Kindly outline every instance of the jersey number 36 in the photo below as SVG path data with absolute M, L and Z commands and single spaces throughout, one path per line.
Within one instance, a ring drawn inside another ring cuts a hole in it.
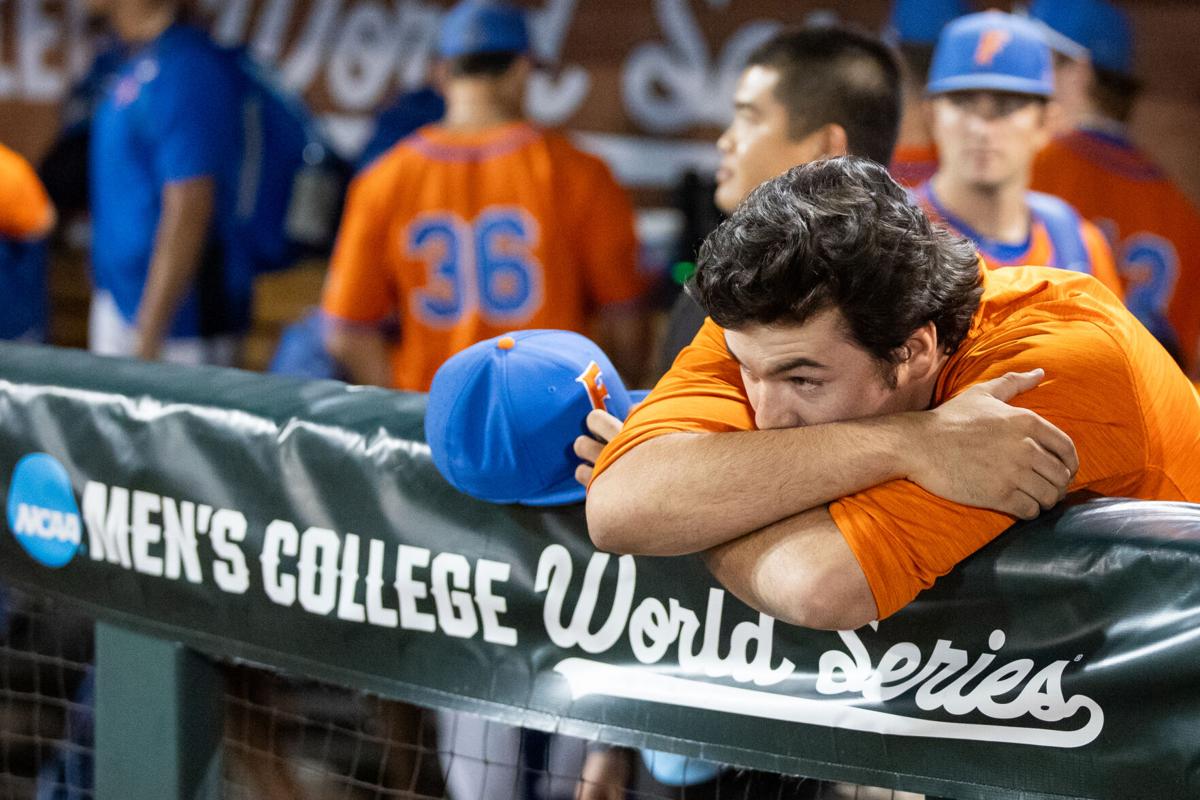
M 542 267 L 531 252 L 538 242 L 539 230 L 536 221 L 521 208 L 491 206 L 469 223 L 458 215 L 445 213 L 422 215 L 406 228 L 407 256 L 425 263 L 428 271 L 425 285 L 410 295 L 409 311 L 426 324 L 436 328 L 452 327 L 465 317 L 477 313 L 489 322 L 502 326 L 520 324 L 535 313 L 542 304 Z

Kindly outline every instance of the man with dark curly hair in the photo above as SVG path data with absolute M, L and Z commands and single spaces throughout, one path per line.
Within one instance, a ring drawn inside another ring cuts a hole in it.
M 598 457 L 587 503 L 589 530 L 598 547 L 609 551 L 667 555 L 703 551 L 716 578 L 751 606 L 788 622 L 816 628 L 849 629 L 889 616 L 1020 517 L 1032 517 L 1070 492 L 1200 502 L 1200 401 L 1188 380 L 1159 343 L 1092 276 L 1037 266 L 985 271 L 972 244 L 929 221 L 879 164 L 851 156 L 799 166 L 757 188 L 704 243 L 697 275 L 697 294 L 711 319 Z M 964 420 L 963 402 L 995 403 L 998 394 L 1033 426 L 1048 421 L 1075 444 L 1038 433 L 987 460 L 983 476 L 937 476 L 923 444 Z M 981 493 L 1012 481 L 1008 502 L 996 504 Z

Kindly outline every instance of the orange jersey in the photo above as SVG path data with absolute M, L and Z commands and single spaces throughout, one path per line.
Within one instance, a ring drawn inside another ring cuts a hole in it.
M 49 233 L 55 218 L 54 210 L 46 191 L 34 170 L 22 156 L 0 144 L 0 236 L 12 239 L 24 240 L 39 238 Z
M 602 161 L 575 148 L 562 136 L 520 122 L 477 134 L 452 133 L 437 125 L 424 127 L 379 158 L 352 183 L 321 305 L 326 313 L 338 320 L 371 326 L 398 315 L 402 334 L 391 353 L 393 387 L 426 392 L 438 367 L 450 356 L 476 342 L 517 328 L 555 328 L 585 332 L 590 316 L 599 306 L 635 301 L 645 288 L 636 266 L 636 242 L 631 202 Z
M 896 181 L 907 188 L 915 188 L 926 182 L 936 173 L 938 166 L 938 153 L 935 145 L 909 145 L 899 144 L 895 149 L 889 171 Z
M 1034 186 L 1063 197 L 1107 233 L 1115 251 L 1118 270 L 1126 286 L 1126 302 L 1132 312 L 1193 372 L 1200 364 L 1200 212 L 1146 156 L 1121 137 L 1090 131 L 1075 131 L 1056 140 L 1042 150 L 1035 163 Z
M 945 209 L 934 194 L 931 184 L 926 182 L 913 191 L 928 216 L 973 241 L 988 268 L 1033 265 L 1043 265 L 1092 274 L 1119 297 L 1123 297 L 1123 289 L 1108 242 L 1100 230 L 1059 199 L 1045 194 L 1029 193 L 1030 217 L 1030 232 L 1026 243 L 1011 245 L 983 236 Z
M 1013 403 L 1033 410 L 1066 432 L 1074 441 L 1081 464 L 1070 490 L 1146 499 L 1200 502 L 1200 400 L 1188 379 L 1159 344 L 1112 295 L 1089 276 L 1040 266 L 984 272 L 985 291 L 968 335 L 944 367 L 935 386 L 934 404 L 940 404 L 971 386 L 1010 372 L 1044 368 L 1046 377 L 1037 388 L 1018 396 Z M 894 613 L 962 560 L 1013 524 L 1012 516 L 943 501 L 908 481 L 893 481 L 836 501 L 828 506 L 834 521 L 854 553 L 872 589 L 881 618 Z M 754 415 L 741 380 L 739 368 L 726 349 L 723 330 L 709 320 L 648 397 L 631 412 L 619 435 L 605 448 L 595 466 L 597 476 L 636 445 L 671 432 L 718 432 L 754 429 Z

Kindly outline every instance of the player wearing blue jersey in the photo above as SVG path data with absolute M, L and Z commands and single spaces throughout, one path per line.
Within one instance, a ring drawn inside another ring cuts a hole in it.
M 98 353 L 177 361 L 232 364 L 250 319 L 253 271 L 233 232 L 243 154 L 242 102 L 245 86 L 234 59 L 198 30 L 180 23 L 175 0 L 89 0 L 91 10 L 106 20 L 121 41 L 126 56 L 108 84 L 95 115 L 90 152 L 91 208 L 93 224 L 92 264 L 95 286 L 89 334 L 91 348 Z
M 933 177 L 915 190 L 926 211 L 973 241 L 989 267 L 1040 264 L 1092 274 L 1118 295 L 1122 292 L 1108 245 L 1100 231 L 1059 198 L 1029 191 L 1035 153 L 1050 139 L 1050 105 L 1054 92 L 1053 69 L 1050 51 L 1039 28 L 1030 20 L 994 11 L 961 17 L 944 28 L 934 54 L 927 90 L 931 98 L 933 135 L 939 152 L 939 168 Z

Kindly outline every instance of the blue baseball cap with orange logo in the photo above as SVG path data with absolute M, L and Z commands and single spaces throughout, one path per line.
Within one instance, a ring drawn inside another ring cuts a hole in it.
M 601 408 L 623 420 L 634 402 L 605 353 L 594 343 L 580 334 L 559 330 L 525 330 L 479 342 L 448 359 L 436 373 L 430 389 L 425 420 L 426 437 L 436 467 L 449 483 L 464 493 L 488 502 L 548 506 L 580 502 L 585 498 L 585 489 L 575 481 L 574 472 L 580 461 L 573 451 L 574 439 L 586 433 L 586 417 L 593 408 Z
M 988 11 L 959 18 L 944 27 L 935 49 L 926 90 L 931 95 L 960 91 L 981 90 L 1008 92 L 1050 98 L 1054 93 L 1054 76 L 1051 52 L 1038 25 L 1030 19 L 996 11 Z

